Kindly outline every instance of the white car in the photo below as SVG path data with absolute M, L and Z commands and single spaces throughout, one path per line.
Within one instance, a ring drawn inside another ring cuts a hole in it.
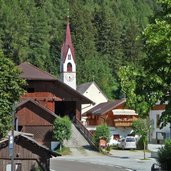
M 114 139 L 110 139 L 109 143 L 108 144 L 108 145 L 113 146 L 117 146 L 119 143 L 119 141 Z
M 136 140 L 137 139 L 133 136 L 128 136 L 125 138 L 123 138 L 119 140 L 119 142 L 118 147 L 124 149 L 136 149 L 137 148 L 136 143 L 137 145 Z

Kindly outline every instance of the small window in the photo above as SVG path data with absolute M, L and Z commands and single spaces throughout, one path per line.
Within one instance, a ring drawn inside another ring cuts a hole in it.
M 35 92 L 34 88 L 28 88 L 27 91 L 28 93 L 32 93 Z
M 160 115 L 158 113 L 156 116 L 156 128 L 160 128 Z
M 68 58 L 68 60 L 71 60 L 71 55 L 69 53 Z
M 72 65 L 73 64 L 69 63 L 67 65 L 67 72 L 72 72 Z
M 21 163 L 16 163 L 15 166 L 15 171 L 22 171 L 22 167 Z

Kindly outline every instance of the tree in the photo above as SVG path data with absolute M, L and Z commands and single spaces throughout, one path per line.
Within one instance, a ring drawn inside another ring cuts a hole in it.
M 161 91 L 163 94 L 162 98 L 160 98 L 161 102 L 168 101 L 169 105 L 170 104 L 171 98 L 171 66 L 170 68 L 171 62 L 171 1 L 169 0 L 158 0 L 160 6 L 160 10 L 156 13 L 152 22 L 145 29 L 143 33 L 142 38 L 144 42 L 144 49 L 147 55 L 147 57 L 144 62 L 144 68 L 148 73 L 151 77 L 155 78 L 153 84 L 152 89 L 153 87 L 153 91 Z M 170 108 L 166 107 L 166 111 L 163 115 L 161 120 L 162 124 L 162 126 L 165 126 L 169 121 L 170 123 Z
M 121 85 L 123 93 L 126 95 L 127 101 L 127 106 L 133 109 L 138 113 L 141 118 L 146 118 L 148 115 L 149 111 L 154 104 L 158 101 L 159 97 L 163 96 L 162 95 L 162 93 L 160 90 L 154 89 L 153 88 L 161 83 L 159 78 L 156 82 L 155 80 L 159 77 L 154 77 L 144 70 L 144 68 L 139 66 L 139 67 L 135 65 L 127 65 L 129 66 L 124 66 L 120 68 L 118 74 L 120 78 Z
M 54 131 L 53 129 L 54 137 L 55 139 L 60 142 L 60 149 L 62 144 L 63 146 L 63 142 L 66 138 L 66 140 L 69 140 L 71 136 L 71 122 L 68 116 L 64 116 L 63 118 L 56 118 L 54 122 Z
M 139 135 L 142 139 L 144 147 L 144 160 L 145 158 L 145 152 L 147 143 L 147 139 L 150 131 L 152 129 L 153 123 L 153 122 L 148 119 L 141 119 L 141 118 L 133 122 L 132 127 L 135 133 L 135 134 Z
M 163 170 L 169 170 L 167 171 L 171 170 L 171 161 L 170 163 L 171 159 L 171 140 L 167 140 L 164 145 L 163 147 L 159 148 L 158 153 L 157 159 L 156 159 L 160 165 Z
M 15 66 L 13 62 L 5 57 L 1 51 L 0 53 L 0 138 L 4 137 L 8 131 L 9 131 L 12 126 L 12 118 L 11 114 L 12 110 L 12 107 L 15 102 L 19 100 L 20 97 L 24 92 L 23 86 L 25 85 L 25 81 L 24 80 L 20 78 L 20 71 Z
M 110 134 L 109 127 L 105 124 L 101 125 L 100 125 L 96 127 L 96 129 L 95 133 L 93 137 L 93 139 L 97 147 L 99 147 L 99 142 L 100 138 L 105 138 L 107 142 L 108 142 L 110 138 Z

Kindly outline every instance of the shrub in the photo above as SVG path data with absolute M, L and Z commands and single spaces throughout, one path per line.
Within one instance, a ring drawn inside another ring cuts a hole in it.
M 171 169 L 171 140 L 167 140 L 165 143 L 165 145 L 159 149 L 158 154 L 157 160 L 160 165 L 162 169 L 170 171 Z
M 59 140 L 60 144 L 63 144 L 63 141 L 66 140 L 64 139 L 69 140 L 71 136 L 71 122 L 68 116 L 64 116 L 63 118 L 56 118 L 54 124 L 54 129 L 53 134 L 54 132 L 54 137 L 58 142 Z
M 108 143 L 110 136 L 110 134 L 109 129 L 107 125 L 105 124 L 101 125 L 100 125 L 96 127 L 96 130 L 93 137 L 93 141 L 94 141 L 97 147 L 98 147 L 99 143 L 99 141 L 100 137 L 101 137 L 105 138 Z

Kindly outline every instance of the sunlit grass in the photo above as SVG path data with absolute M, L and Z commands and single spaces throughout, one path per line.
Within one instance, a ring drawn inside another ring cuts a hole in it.
M 62 155 L 70 155 L 72 153 L 69 147 L 63 147 L 60 151 L 59 149 L 56 151 Z

